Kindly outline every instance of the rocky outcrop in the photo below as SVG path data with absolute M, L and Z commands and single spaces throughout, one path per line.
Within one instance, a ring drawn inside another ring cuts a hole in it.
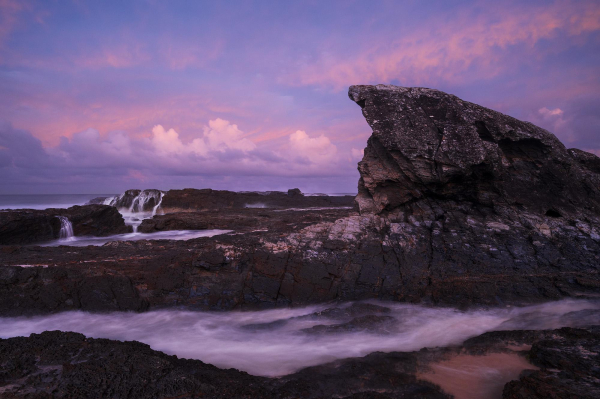
M 138 228 L 138 232 L 149 233 L 171 230 L 195 230 L 214 229 L 233 230 L 237 233 L 245 233 L 259 231 L 274 233 L 287 234 L 292 231 L 318 223 L 326 221 L 334 221 L 355 213 L 349 209 L 341 209 L 333 207 L 320 209 L 316 211 L 308 209 L 304 210 L 273 210 L 257 208 L 229 209 L 219 209 L 208 211 L 182 212 L 168 213 L 164 215 L 157 215 L 150 219 L 144 219 Z
M 96 397 L 128 398 L 132 397 L 179 398 L 338 398 L 354 399 L 451 398 L 440 387 L 422 379 L 435 364 L 459 357 L 477 363 L 484 355 L 497 354 L 530 358 L 534 364 L 522 372 L 520 379 L 508 382 L 504 388 L 503 399 L 570 398 L 596 398 L 600 388 L 597 369 L 600 334 L 598 326 L 579 329 L 568 328 L 540 331 L 511 331 L 488 333 L 466 341 L 463 345 L 444 348 L 430 348 L 415 352 L 372 353 L 368 356 L 338 360 L 318 366 L 310 367 L 277 379 L 252 376 L 234 369 L 221 369 L 197 360 L 182 359 L 159 352 L 142 343 L 87 338 L 82 334 L 54 331 L 0 340 L 0 392 L 3 398 L 54 397 L 61 398 Z M 487 382 L 478 380 L 468 363 L 465 368 L 475 376 L 470 382 L 478 386 Z M 518 350 L 525 345 L 532 345 L 531 349 Z
M 26 278 L 33 268 L 19 270 L 18 265 L 48 265 L 59 273 L 61 287 L 80 287 L 84 281 L 110 270 L 111 275 L 128 278 L 138 294 L 151 308 L 178 305 L 204 309 L 225 309 L 295 305 L 333 300 L 355 300 L 371 298 L 461 306 L 521 304 L 565 298 L 596 298 L 600 293 L 600 225 L 598 217 L 597 157 L 577 150 L 567 150 L 547 131 L 437 91 L 375 86 L 351 87 L 350 94 L 360 104 L 375 130 L 360 166 L 359 214 L 348 209 L 295 211 L 278 209 L 240 209 L 252 198 L 267 201 L 272 195 L 191 190 L 172 190 L 163 197 L 163 207 L 189 211 L 158 216 L 143 222 L 139 231 L 215 228 L 233 230 L 230 234 L 182 242 L 165 241 L 113 242 L 99 248 L 78 248 L 76 256 L 54 248 L 5 248 L 0 251 L 0 264 L 13 267 L 18 284 L 0 286 L 0 308 L 16 313 L 38 312 L 77 308 L 76 289 L 61 289 L 67 294 L 55 308 L 45 303 L 37 291 L 49 281 L 38 270 L 35 277 Z M 293 192 L 272 194 L 273 198 L 299 198 L 305 204 L 312 199 Z M 432 125 L 444 133 L 430 146 Z M 413 126 L 418 139 L 413 144 L 408 127 Z
M 331 196 L 323 195 L 305 196 L 297 189 L 292 189 L 287 192 L 237 192 L 207 189 L 185 189 L 181 190 L 170 190 L 165 194 L 161 206 L 165 213 L 181 211 L 198 210 L 232 209 L 255 208 L 297 208 L 320 207 L 352 207 L 354 203 L 354 196 Z
M 385 213 L 402 212 L 402 206 L 422 200 L 439 203 L 444 201 L 467 202 L 489 206 L 513 207 L 519 211 L 531 212 L 539 215 L 581 217 L 589 216 L 596 217 L 600 214 L 600 187 L 597 180 L 599 159 L 595 155 L 576 150 L 568 151 L 554 135 L 528 122 L 524 122 L 436 90 L 378 85 L 374 86 L 352 86 L 349 91 L 350 98 L 361 106 L 363 114 L 373 130 L 359 168 L 361 175 L 357 200 L 362 213 Z
M 531 241 L 523 241 L 516 233 L 493 223 L 497 215 L 488 214 L 487 225 L 478 225 L 457 211 L 432 226 L 416 225 L 420 221 L 391 223 L 385 218 L 358 215 L 293 227 L 274 223 L 275 230 L 238 232 L 186 241 L 156 241 L 112 242 L 100 247 L 80 247 L 71 251 L 55 247 L 0 247 L 0 314 L 28 314 L 87 308 L 87 304 L 79 300 L 79 293 L 108 277 L 128 280 L 136 295 L 147 303 L 150 309 L 174 306 L 218 310 L 296 305 L 334 300 L 353 300 L 370 298 L 460 306 L 520 304 L 560 299 L 566 297 L 595 298 L 600 291 L 598 280 L 598 261 L 592 251 L 599 251 L 596 242 L 580 230 L 568 230 L 550 223 L 553 234 L 549 237 L 539 231 L 532 232 Z M 116 310 L 139 310 L 139 303 L 113 298 L 111 291 L 98 288 L 95 309 Z M 479 243 L 475 248 L 463 244 L 466 239 Z M 584 244 L 592 254 L 576 250 Z M 517 233 L 528 231 L 523 227 Z
M 72 225 L 74 235 L 79 236 L 89 235 L 96 236 L 104 236 L 132 232 L 131 227 L 125 225 L 123 217 L 115 208 L 103 205 L 86 205 L 84 206 L 76 206 L 66 209 L 58 209 L 34 210 L 26 209 L 18 210 L 0 211 L 0 245 L 41 243 L 59 238 L 61 222 L 58 216 L 63 216 L 68 218 Z

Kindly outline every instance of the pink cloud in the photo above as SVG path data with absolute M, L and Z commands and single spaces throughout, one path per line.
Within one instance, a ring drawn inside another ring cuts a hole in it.
M 569 36 L 576 36 L 600 30 L 600 4 L 594 1 L 559 1 L 550 5 L 534 6 L 509 5 L 502 3 L 494 6 L 486 5 L 486 13 L 477 14 L 472 10 L 460 12 L 449 21 L 444 18 L 433 18 L 421 28 L 404 34 L 391 42 L 365 39 L 368 47 L 355 54 L 344 56 L 328 53 L 320 57 L 317 62 L 307 65 L 287 77 L 284 81 L 306 85 L 327 85 L 339 90 L 357 82 L 388 82 L 394 79 L 400 79 L 414 85 L 444 81 L 458 82 L 475 77 L 490 78 L 513 66 L 514 62 L 503 62 L 507 48 L 514 46 L 523 46 L 528 49 L 528 57 L 535 58 L 538 51 L 535 46 L 540 40 L 553 38 L 560 32 Z M 476 72 L 469 68 L 477 64 Z
M 87 129 L 74 135 L 70 138 L 63 137 L 57 146 L 49 147 L 44 150 L 45 154 L 52 159 L 51 163 L 79 168 L 122 168 L 124 177 L 132 177 L 131 170 L 160 175 L 165 174 L 202 175 L 209 174 L 229 174 L 288 176 L 309 175 L 331 175 L 333 170 L 340 170 L 344 174 L 355 169 L 345 163 L 352 157 L 345 153 L 341 157 L 338 149 L 326 135 L 311 137 L 306 132 L 298 130 L 291 135 L 277 148 L 263 144 L 259 145 L 244 137 L 244 133 L 234 124 L 222 119 L 210 120 L 204 127 L 203 133 L 184 140 L 175 129 L 157 125 L 153 127 L 151 137 L 131 137 L 122 132 L 112 132 L 102 137 L 96 129 Z
M 123 178 L 126 180 L 137 180 L 143 182 L 147 181 L 148 177 L 141 172 L 141 171 L 133 169 L 129 169 L 131 170 L 128 170 L 128 174 Z
M 290 152 L 295 155 L 307 159 L 312 163 L 317 164 L 328 164 L 335 160 L 337 156 L 337 147 L 333 144 L 331 142 L 329 138 L 323 135 L 312 138 L 307 135 L 305 131 L 299 130 L 289 136 Z

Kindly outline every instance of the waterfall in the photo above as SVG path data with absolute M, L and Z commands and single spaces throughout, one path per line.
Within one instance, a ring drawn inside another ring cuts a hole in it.
M 154 204 L 152 211 L 153 216 L 160 205 L 163 195 L 162 191 L 154 190 L 142 190 L 133 200 L 129 209 L 129 213 L 140 212 L 144 212 L 152 199 Z
M 109 205 L 114 206 L 114 205 L 116 202 L 118 197 L 112 196 L 114 197 L 109 197 L 104 199 L 103 204 L 104 205 Z
M 75 239 L 74 236 L 72 225 L 68 218 L 64 216 L 57 216 L 59 219 L 61 223 L 61 227 L 59 233 L 59 237 L 61 240 L 68 241 L 72 241 Z
M 147 212 L 155 215 L 160 207 L 164 194 L 162 191 L 154 189 L 149 189 L 145 190 L 129 190 L 117 196 L 109 197 L 104 199 L 103 204 L 115 207 L 130 214 L 135 213 L 142 213 Z
M 160 197 L 158 201 L 154 207 L 152 211 L 152 216 L 156 215 L 157 211 L 160 206 L 161 205 L 164 194 L 163 192 L 160 192 Z

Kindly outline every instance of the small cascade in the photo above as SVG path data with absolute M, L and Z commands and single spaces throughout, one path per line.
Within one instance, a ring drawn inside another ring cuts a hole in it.
M 103 205 L 107 205 L 114 206 L 117 201 L 117 199 L 120 197 L 114 196 L 113 197 L 109 197 L 105 199 L 104 198 Z
M 164 194 L 163 192 L 160 192 L 160 197 L 158 201 L 154 207 L 152 211 L 152 216 L 156 215 L 157 212 L 162 202 L 162 201 Z
M 104 199 L 103 204 L 115 207 L 123 212 L 130 213 L 135 213 L 152 212 L 152 215 L 155 215 L 159 208 L 163 198 L 164 194 L 162 191 L 154 189 L 149 189 L 145 190 L 129 190 L 117 196 L 109 197 Z
M 68 241 L 72 241 L 75 239 L 72 224 L 67 217 L 63 216 L 57 216 L 59 219 L 61 223 L 61 227 L 59 233 L 59 237 L 61 240 Z
M 129 213 L 141 212 L 145 212 L 150 204 L 153 203 L 154 205 L 152 211 L 153 216 L 162 200 L 163 194 L 160 190 L 142 190 L 133 200 L 129 209 Z

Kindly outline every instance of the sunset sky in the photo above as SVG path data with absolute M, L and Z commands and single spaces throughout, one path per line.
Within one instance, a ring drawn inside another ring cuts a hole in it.
M 285 190 L 296 186 L 307 192 L 356 192 L 358 177 L 356 167 L 371 131 L 357 106 L 346 97 L 349 84 L 382 84 L 433 87 L 541 126 L 556 134 L 567 147 L 577 147 L 600 155 L 600 1 L 593 1 L 194 1 L 46 1 L 0 0 L 0 194 L 39 193 L 117 193 L 129 188 L 210 188 L 241 190 Z

